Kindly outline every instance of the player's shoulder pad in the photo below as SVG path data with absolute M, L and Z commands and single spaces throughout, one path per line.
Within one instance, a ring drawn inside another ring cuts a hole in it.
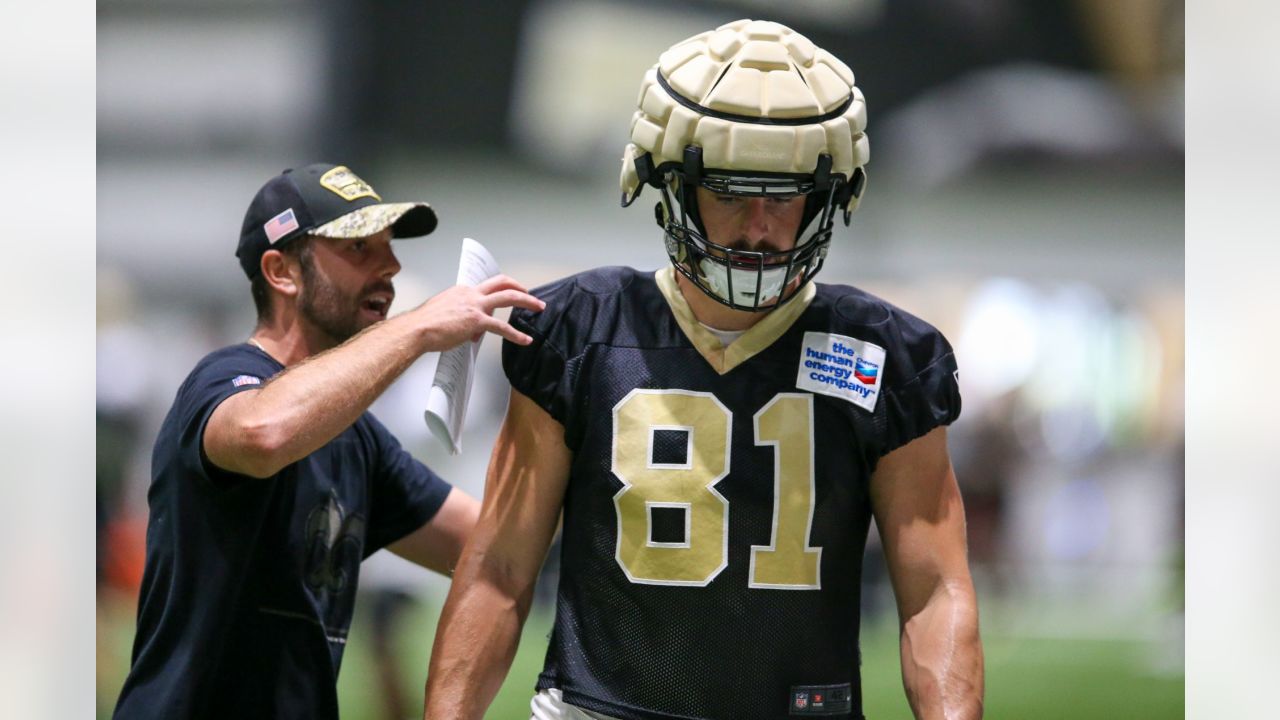
M 829 308 L 832 331 L 877 345 L 885 350 L 886 362 L 891 371 L 886 373 L 886 386 L 890 388 L 909 381 L 941 362 L 954 366 L 952 347 L 941 331 L 928 322 L 886 300 L 866 291 L 851 286 L 819 284 L 819 296 Z
M 639 273 L 635 269 L 622 266 L 611 266 L 591 269 L 571 275 L 533 289 L 531 293 L 550 304 L 570 297 L 574 294 L 605 296 L 613 296 L 627 288 Z
M 959 417 L 961 408 L 956 361 L 950 345 L 942 333 L 929 323 L 885 300 L 864 291 L 846 286 L 820 286 L 821 306 L 829 311 L 829 325 L 833 332 L 879 346 L 884 352 L 884 360 L 878 369 L 883 388 L 874 416 L 877 455 L 882 456 L 941 425 L 949 425 Z
M 627 319 L 639 313 L 633 306 L 637 294 L 632 286 L 644 282 L 634 269 L 620 267 L 607 267 L 580 273 L 534 289 L 532 293 L 546 302 L 546 308 L 539 313 L 520 309 L 512 311 L 511 324 L 532 337 L 533 342 L 525 347 L 506 340 L 503 344 L 503 368 L 513 388 L 530 398 L 566 427 L 570 427 L 578 371 L 589 349 L 595 344 L 612 342 L 628 325 Z M 650 278 L 653 294 L 657 294 L 656 283 Z
M 515 308 L 511 314 L 511 324 L 538 339 L 547 339 L 554 335 L 561 336 L 558 349 L 564 352 L 570 349 L 564 345 L 588 341 L 596 327 L 608 327 L 617 313 L 617 307 L 623 293 L 640 274 L 630 267 L 615 266 L 598 268 L 578 273 L 535 288 L 530 293 L 547 303 L 545 309 L 539 312 Z

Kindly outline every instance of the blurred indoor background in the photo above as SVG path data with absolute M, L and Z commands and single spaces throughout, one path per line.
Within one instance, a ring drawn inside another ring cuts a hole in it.
M 1183 4 L 1169 0 L 699 0 L 672 2 L 517 0 L 459 3 L 262 0 L 102 0 L 98 3 L 97 356 L 98 708 L 108 716 L 127 670 L 142 564 L 151 442 L 179 384 L 201 355 L 247 337 L 254 323 L 248 285 L 233 255 L 243 211 L 259 185 L 280 170 L 321 160 L 349 165 L 389 199 L 429 200 L 441 217 L 433 236 L 399 244 L 398 309 L 414 306 L 453 282 L 461 237 L 482 241 L 507 272 L 531 286 L 600 264 L 658 268 L 667 260 L 648 209 L 618 207 L 617 169 L 642 74 L 671 43 L 742 16 L 776 20 L 801 32 L 851 65 L 868 100 L 872 155 L 868 193 L 850 228 L 840 228 L 820 281 L 860 285 L 937 324 L 957 347 L 965 409 L 950 443 L 969 514 L 970 543 L 987 652 L 988 718 L 1183 718 L 1183 175 Z M 339 684 L 344 716 L 353 720 L 418 717 L 434 625 L 448 583 L 380 552 L 362 570 L 362 596 Z M 460 456 L 429 437 L 422 416 L 433 361 L 419 361 L 373 408 L 414 454 L 476 496 L 507 397 L 495 339 L 485 341 Z M 900 686 L 891 592 L 874 541 L 868 552 L 863 671 L 868 718 L 910 718 Z M 527 717 L 528 698 L 546 646 L 554 555 L 513 671 L 489 717 Z

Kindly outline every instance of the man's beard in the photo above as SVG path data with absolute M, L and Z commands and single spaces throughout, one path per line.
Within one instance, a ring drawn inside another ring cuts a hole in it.
M 362 320 L 361 313 L 361 299 L 378 290 L 392 290 L 391 282 L 382 280 L 371 283 L 354 296 L 348 296 L 315 269 L 313 264 L 303 259 L 303 287 L 299 302 L 300 314 L 331 341 L 331 347 L 341 344 L 375 322 Z

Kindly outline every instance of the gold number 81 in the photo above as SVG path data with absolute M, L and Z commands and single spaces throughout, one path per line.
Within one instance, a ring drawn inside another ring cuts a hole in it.
M 647 584 L 707 586 L 727 565 L 729 502 L 714 488 L 729 472 L 733 414 L 711 393 L 679 390 L 636 390 L 617 403 L 613 412 L 612 472 L 624 485 L 613 498 L 617 515 L 617 540 L 615 558 L 631 582 Z M 815 503 L 813 464 L 813 399 L 808 393 L 779 393 L 754 415 L 755 444 L 774 447 L 774 498 L 771 544 L 752 546 L 748 587 L 776 589 L 820 589 L 820 549 L 808 545 Z M 653 463 L 653 439 L 655 430 L 681 430 L 687 433 L 687 455 L 684 463 Z M 678 508 L 684 510 L 685 528 L 684 542 L 658 542 L 653 539 L 652 508 Z

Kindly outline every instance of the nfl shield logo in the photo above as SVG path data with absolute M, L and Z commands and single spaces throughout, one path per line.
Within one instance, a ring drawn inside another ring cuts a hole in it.
M 797 692 L 794 698 L 794 705 L 795 709 L 800 710 L 808 709 L 808 692 Z

